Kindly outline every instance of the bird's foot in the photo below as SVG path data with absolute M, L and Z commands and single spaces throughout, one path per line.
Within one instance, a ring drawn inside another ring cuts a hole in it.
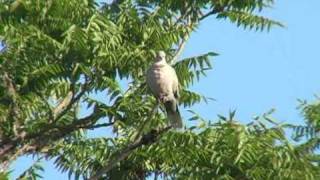
M 164 103 L 168 101 L 169 100 L 168 96 L 164 95 L 160 95 L 159 99 L 160 101 L 160 102 Z

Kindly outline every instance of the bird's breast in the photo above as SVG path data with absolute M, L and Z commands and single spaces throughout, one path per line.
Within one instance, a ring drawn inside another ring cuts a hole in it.
M 152 90 L 156 95 L 165 94 L 169 93 L 171 90 L 170 75 L 166 72 L 165 67 L 154 67 L 152 72 L 151 74 L 152 78 L 151 87 Z

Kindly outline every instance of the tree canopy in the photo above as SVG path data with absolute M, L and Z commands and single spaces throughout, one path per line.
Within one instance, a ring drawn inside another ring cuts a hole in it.
M 149 92 L 145 82 L 145 72 L 152 61 L 157 51 L 162 50 L 166 52 L 170 61 L 177 73 L 181 87 L 180 106 L 191 107 L 198 102 L 210 100 L 205 96 L 190 90 L 190 86 L 200 80 L 212 66 L 212 60 L 219 54 L 212 52 L 183 59 L 179 59 L 186 42 L 192 33 L 205 18 L 213 18 L 228 21 L 249 30 L 268 30 L 273 26 L 282 26 L 281 23 L 259 15 L 262 10 L 272 6 L 274 0 L 201 0 L 197 1 L 155 0 L 120 0 L 99 4 L 93 0 L 0 0 L 0 39 L 4 47 L 0 52 L 0 160 L 4 172 L 0 175 L 7 178 L 8 166 L 19 157 L 32 154 L 39 159 L 19 177 L 33 180 L 39 178 L 43 169 L 40 162 L 47 159 L 54 159 L 56 167 L 62 172 L 68 172 L 71 177 L 89 179 L 144 179 L 148 177 L 157 177 L 177 179 L 318 179 L 320 175 L 319 166 L 313 150 L 318 146 L 317 132 L 318 106 L 306 105 L 303 110 L 313 127 L 289 127 L 295 129 L 298 137 L 310 132 L 305 129 L 313 129 L 313 140 L 301 145 L 293 145 L 286 136 L 284 128 L 289 126 L 270 122 L 270 115 L 265 115 L 244 126 L 235 120 L 233 112 L 226 116 L 219 116 L 215 122 L 208 122 L 194 112 L 189 121 L 195 121 L 196 126 L 188 126 L 182 131 L 172 130 L 168 124 L 162 106 L 158 107 L 156 100 Z M 88 137 L 88 130 L 95 130 L 100 128 L 110 128 L 115 132 L 108 137 Z M 105 99 L 95 99 L 95 93 L 105 93 Z M 125 88 L 119 84 L 124 80 L 129 82 Z M 85 108 L 90 112 L 84 115 L 80 112 Z

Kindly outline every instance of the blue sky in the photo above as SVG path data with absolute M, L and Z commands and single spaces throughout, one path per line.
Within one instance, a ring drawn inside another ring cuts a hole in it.
M 274 8 L 264 12 L 264 14 L 285 24 L 287 28 L 274 28 L 269 32 L 257 32 L 245 30 L 238 28 L 233 24 L 222 20 L 218 21 L 213 18 L 210 18 L 204 21 L 197 31 L 192 34 L 191 38 L 186 47 L 183 57 L 187 57 L 197 55 L 211 51 L 217 52 L 221 55 L 213 59 L 214 69 L 209 72 L 207 77 L 203 79 L 191 88 L 205 95 L 217 99 L 207 104 L 201 104 L 194 107 L 193 109 L 209 120 L 215 120 L 217 114 L 226 114 L 231 110 L 236 109 L 237 113 L 236 118 L 242 122 L 249 122 L 253 116 L 261 114 L 273 108 L 277 109 L 274 116 L 278 120 L 297 124 L 304 122 L 297 108 L 298 104 L 297 99 L 315 100 L 314 95 L 320 92 L 320 78 L 319 74 L 320 60 L 319 50 L 320 34 L 320 20 L 319 22 L 320 12 L 317 7 L 320 7 L 320 1 L 316 0 L 303 1 L 293 0 L 290 1 L 280 0 L 275 3 Z M 45 163 L 46 172 L 44 174 L 45 179 L 51 180 L 60 179 L 67 179 L 67 176 L 59 174 L 53 168 L 52 163 Z M 12 167 L 15 171 L 14 175 L 18 174 L 31 164 L 30 158 L 22 157 Z M 190 116 L 185 110 L 182 110 L 184 118 Z

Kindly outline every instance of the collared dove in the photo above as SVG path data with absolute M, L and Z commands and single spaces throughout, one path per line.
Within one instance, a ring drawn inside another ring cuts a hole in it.
M 177 76 L 175 71 L 166 61 L 166 55 L 163 51 L 159 51 L 156 56 L 155 61 L 147 71 L 147 83 L 151 90 L 153 94 L 157 99 L 159 101 L 163 103 L 165 107 L 167 114 L 169 120 L 173 128 L 182 128 L 183 124 L 178 107 L 179 89 L 179 84 Z

